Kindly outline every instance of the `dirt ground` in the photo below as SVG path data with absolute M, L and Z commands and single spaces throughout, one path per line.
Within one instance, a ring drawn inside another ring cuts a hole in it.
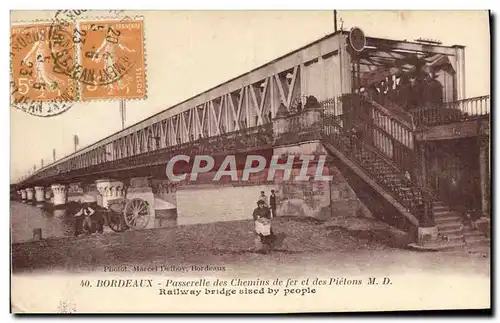
M 273 229 L 277 235 L 277 242 L 272 252 L 268 254 L 255 254 L 253 223 L 249 220 L 180 226 L 175 227 L 86 236 L 77 238 L 71 237 L 29 242 L 12 245 L 12 273 L 23 273 L 43 271 L 64 271 L 75 272 L 102 271 L 104 266 L 135 265 L 204 265 L 225 266 L 239 271 L 243 274 L 267 273 L 284 274 L 303 271 L 346 270 L 350 272 L 359 272 L 365 269 L 402 272 L 415 270 L 438 271 L 448 270 L 489 276 L 490 262 L 489 256 L 467 254 L 463 251 L 420 252 L 390 247 L 365 236 L 361 237 L 341 228 L 326 226 L 311 219 L 289 218 L 275 218 L 273 222 Z

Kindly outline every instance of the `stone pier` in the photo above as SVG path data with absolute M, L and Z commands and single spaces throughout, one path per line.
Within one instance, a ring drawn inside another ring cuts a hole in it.
M 88 184 L 82 184 L 83 194 L 83 200 L 88 201 L 94 201 L 98 204 L 96 205 L 102 206 L 102 201 L 103 197 L 102 196 L 97 189 L 97 187 L 96 183 L 90 183 Z
M 34 199 L 34 189 L 32 188 L 26 188 L 26 198 L 27 202 L 32 202 Z
M 107 208 L 108 206 L 108 201 L 119 198 L 125 198 L 126 191 L 125 190 L 125 186 L 123 182 L 110 179 L 102 179 L 96 181 L 96 188 L 102 197 L 103 198 L 98 200 L 99 206 Z
M 490 218 L 490 187 L 491 175 L 489 162 L 490 158 L 489 154 L 490 148 L 490 144 L 489 137 L 484 136 L 479 138 L 479 158 L 480 178 L 481 200 L 481 214 L 483 217 Z
M 37 204 L 37 206 L 43 206 L 44 200 L 45 202 L 45 196 L 44 187 L 42 186 L 36 186 L 34 187 L 35 193 L 35 200 Z
M 273 155 L 280 156 L 280 160 L 287 160 L 286 164 L 292 163 L 291 157 L 293 157 L 293 168 L 288 177 L 283 176 L 287 173 L 280 169 L 281 178 L 274 176 L 278 198 L 277 212 L 279 216 L 283 215 L 306 216 L 324 220 L 337 216 L 359 216 L 372 217 L 371 211 L 363 204 L 337 167 L 331 163 L 330 158 L 320 141 L 319 133 L 315 133 L 315 127 L 321 120 L 321 105 L 312 97 L 308 97 L 304 110 L 291 115 L 282 104 L 279 109 L 273 123 L 274 146 Z
M 169 223 L 169 221 L 173 221 L 177 219 L 177 192 L 178 184 L 167 180 L 152 179 L 150 185 L 152 186 L 155 200 L 155 227 L 163 227 L 165 223 Z
M 65 205 L 67 201 L 67 189 L 65 185 L 59 184 L 51 184 L 51 189 L 53 193 L 53 206 L 56 207 L 60 207 Z
M 25 189 L 21 189 L 23 190 L 20 190 L 21 194 L 21 197 L 22 203 L 26 203 L 27 197 L 27 191 Z
M 51 189 L 50 187 L 46 187 L 45 190 L 45 199 L 46 201 L 50 201 L 52 196 Z

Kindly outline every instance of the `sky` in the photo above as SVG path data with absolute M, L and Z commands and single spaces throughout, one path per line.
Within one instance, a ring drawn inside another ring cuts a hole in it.
M 145 32 L 147 99 L 127 102 L 127 118 L 125 126 L 129 126 L 184 100 L 333 32 L 333 11 L 317 11 L 127 11 L 121 15 L 140 15 L 144 17 Z M 489 19 L 487 11 L 345 11 L 338 10 L 339 23 L 346 31 L 355 26 L 360 27 L 367 36 L 413 41 L 418 38 L 434 38 L 449 46 L 457 44 L 466 46 L 465 54 L 466 70 L 466 97 L 490 95 L 490 50 Z M 39 170 L 42 157 L 46 166 L 52 159 L 52 150 L 56 148 L 56 158 L 59 159 L 74 152 L 73 135 L 79 135 L 80 149 L 122 129 L 118 101 L 95 101 L 74 104 L 72 108 L 60 115 L 49 118 L 42 118 L 30 115 L 11 107 L 10 115 L 11 151 L 11 182 L 15 182 L 22 176 L 32 170 L 34 164 Z M 36 19 L 50 19 L 55 13 L 50 11 L 11 11 L 11 21 L 32 21 Z M 101 11 L 87 14 L 98 16 L 114 16 L 110 13 Z

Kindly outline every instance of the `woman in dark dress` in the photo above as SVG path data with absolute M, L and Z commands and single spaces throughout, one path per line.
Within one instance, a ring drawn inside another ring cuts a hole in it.
M 255 226 L 255 231 L 259 238 L 261 243 L 262 247 L 258 252 L 262 252 L 267 253 L 270 249 L 274 237 L 273 234 L 272 229 L 270 229 L 269 234 L 264 234 L 261 232 L 259 230 L 260 225 L 267 225 L 271 226 L 271 214 L 269 208 L 266 207 L 266 202 L 260 199 L 257 203 L 257 208 L 254 209 L 253 214 L 253 218 Z

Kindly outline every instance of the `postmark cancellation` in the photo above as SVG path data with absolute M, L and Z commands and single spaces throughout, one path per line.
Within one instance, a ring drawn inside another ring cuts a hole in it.
M 11 105 L 33 115 L 48 116 L 61 113 L 71 105 L 62 103 L 73 103 L 78 101 L 146 99 L 146 79 L 144 45 L 144 22 L 141 16 L 126 19 L 101 19 L 97 18 L 67 21 L 58 19 L 50 21 L 16 24 L 12 24 L 10 46 L 11 70 Z
M 82 85 L 82 96 L 84 100 L 116 98 L 129 99 L 143 98 L 145 94 L 145 73 L 143 43 L 143 20 L 123 20 L 117 21 L 109 20 L 107 21 L 86 21 L 80 23 L 80 33 L 87 35 L 81 43 L 81 73 L 78 73 L 78 80 Z

